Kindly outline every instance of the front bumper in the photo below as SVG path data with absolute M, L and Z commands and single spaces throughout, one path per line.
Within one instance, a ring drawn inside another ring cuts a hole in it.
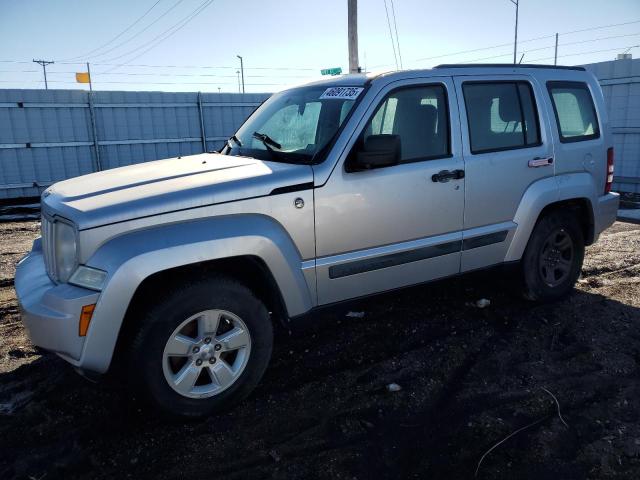
M 613 224 L 616 220 L 619 206 L 619 193 L 609 193 L 598 198 L 597 210 L 595 218 L 595 233 L 598 235 Z
M 15 287 L 22 314 L 23 322 L 29 333 L 32 343 L 37 346 L 56 353 L 77 367 L 82 367 L 81 360 L 85 337 L 79 336 L 79 317 L 83 306 L 97 303 L 100 293 L 67 284 L 56 285 L 46 273 L 40 239 L 36 239 L 31 252 L 18 263 L 15 278 Z

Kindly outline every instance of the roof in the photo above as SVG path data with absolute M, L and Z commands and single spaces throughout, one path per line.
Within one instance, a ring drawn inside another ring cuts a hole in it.
M 371 78 L 369 75 L 362 73 L 350 74 L 331 76 L 315 81 L 302 84 L 298 86 L 324 86 L 322 85 L 331 86 L 364 86 L 367 81 Z
M 431 76 L 448 75 L 442 70 L 452 69 L 483 70 L 481 69 L 492 70 L 496 69 L 516 71 L 530 69 L 558 70 L 565 71 L 585 71 L 585 68 L 580 66 L 560 66 L 536 64 L 511 64 L 507 63 L 497 64 L 484 64 L 480 63 L 474 64 L 444 64 L 438 65 L 430 69 L 415 69 L 391 71 L 381 71 L 366 73 L 348 74 L 333 76 L 329 76 L 320 80 L 309 83 L 304 83 L 297 86 L 364 86 L 370 81 L 383 77 L 389 79 L 402 78 L 420 76 Z M 482 74 L 488 73 L 485 70 Z
M 549 69 L 568 70 L 585 71 L 585 67 L 575 66 L 552 65 L 536 64 L 508 64 L 504 63 L 498 64 L 471 64 L 443 64 L 435 66 L 434 69 L 465 68 L 505 68 L 514 69 L 522 68 Z

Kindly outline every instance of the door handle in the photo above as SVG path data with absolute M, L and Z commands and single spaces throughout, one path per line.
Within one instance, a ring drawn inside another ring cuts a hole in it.
M 450 171 L 448 170 L 443 170 L 433 175 L 432 176 L 432 181 L 435 182 L 445 183 L 451 180 L 457 180 L 461 179 L 465 177 L 465 171 L 458 169 Z
M 528 165 L 531 168 L 535 168 L 552 165 L 554 160 L 552 157 L 536 157 L 531 160 L 529 160 Z

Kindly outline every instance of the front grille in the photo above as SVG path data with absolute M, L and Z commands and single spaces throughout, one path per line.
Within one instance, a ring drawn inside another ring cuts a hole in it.
M 43 215 L 41 216 L 41 229 L 42 243 L 46 272 L 52 280 L 56 281 L 55 269 L 54 246 L 54 222 L 50 219 Z

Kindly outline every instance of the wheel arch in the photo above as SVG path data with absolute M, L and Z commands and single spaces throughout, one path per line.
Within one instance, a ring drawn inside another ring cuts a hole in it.
M 313 307 L 313 294 L 302 269 L 302 259 L 292 240 L 280 224 L 268 217 L 257 215 L 242 215 L 173 224 L 129 233 L 111 240 L 103 245 L 89 261 L 88 265 L 109 272 L 107 283 L 99 298 L 83 350 L 81 361 L 85 369 L 104 373 L 110 365 L 125 317 L 130 315 L 130 305 L 135 296 L 136 302 L 148 292 L 168 281 L 174 282 L 187 273 L 201 275 L 209 271 L 219 271 L 236 279 L 253 289 L 275 315 L 285 318 L 303 313 Z
M 558 201 L 545 206 L 538 216 L 536 223 L 545 216 L 555 211 L 570 212 L 575 215 L 579 222 L 582 229 L 583 236 L 586 246 L 593 244 L 595 235 L 594 214 L 592 205 L 588 198 L 581 197 L 563 200 Z
M 552 211 L 560 210 L 565 211 L 570 210 L 576 214 L 581 225 L 586 245 L 591 245 L 596 239 L 594 203 L 592 199 L 595 195 L 595 186 L 592 175 L 586 173 L 575 173 L 544 179 L 534 183 L 529 187 L 523 196 L 516 212 L 514 221 L 518 226 L 504 261 L 519 261 L 522 257 L 532 232 L 539 220 Z
M 127 347 L 135 335 L 141 317 L 148 302 L 152 301 L 160 295 L 170 294 L 174 286 L 192 281 L 196 278 L 207 278 L 217 274 L 234 280 L 242 284 L 252 291 L 257 298 L 264 303 L 272 318 L 282 324 L 286 324 L 288 317 L 287 309 L 281 292 L 273 275 L 266 264 L 261 258 L 254 255 L 240 255 L 184 265 L 156 272 L 145 278 L 138 286 L 129 304 L 119 332 L 113 356 L 113 361 L 119 364 L 124 358 Z

